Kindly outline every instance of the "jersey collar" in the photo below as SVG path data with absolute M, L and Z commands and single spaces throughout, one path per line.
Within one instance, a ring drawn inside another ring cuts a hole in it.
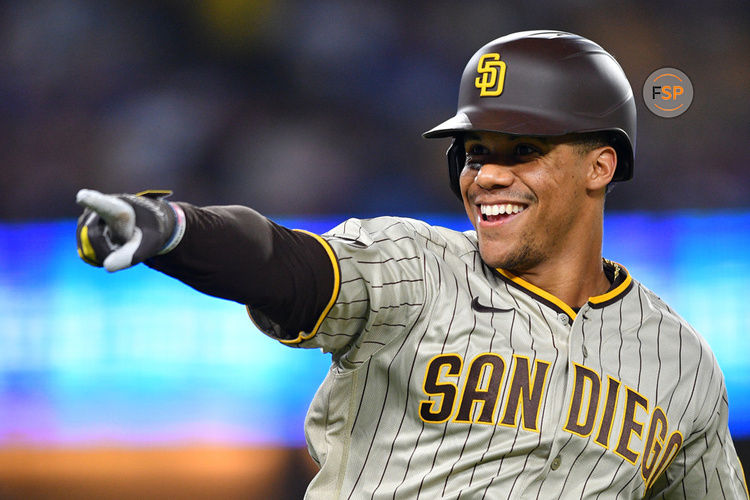
M 588 304 L 593 308 L 602 308 L 618 300 L 628 292 L 632 286 L 632 279 L 627 270 L 619 264 L 603 258 L 605 272 L 612 283 L 610 288 L 605 294 L 589 297 Z M 503 269 L 497 267 L 496 270 L 505 281 L 526 293 L 536 300 L 545 304 L 555 310 L 564 313 L 573 321 L 577 315 L 577 309 L 570 306 L 554 295 Z

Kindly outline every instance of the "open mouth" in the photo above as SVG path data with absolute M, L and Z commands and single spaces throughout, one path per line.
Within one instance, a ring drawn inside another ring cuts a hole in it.
M 526 209 L 526 205 L 508 203 L 504 204 L 480 204 L 479 209 L 480 215 L 482 220 L 488 222 L 498 222 L 503 221 L 515 215 L 520 213 Z

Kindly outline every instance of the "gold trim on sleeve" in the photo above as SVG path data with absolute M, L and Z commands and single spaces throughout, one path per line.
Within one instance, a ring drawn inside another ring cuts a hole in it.
M 306 234 L 316 239 L 322 245 L 330 259 L 332 265 L 334 277 L 334 284 L 331 298 L 316 322 L 314 328 L 308 333 L 300 331 L 296 339 L 276 339 L 287 345 L 294 344 L 298 344 L 315 336 L 322 323 L 334 305 L 339 295 L 341 281 L 340 274 L 340 270 L 337 258 L 331 246 L 325 239 L 318 235 L 305 230 L 295 229 L 294 231 Z M 250 308 L 246 306 L 248 314 L 252 322 L 258 327 L 258 324 L 252 315 Z

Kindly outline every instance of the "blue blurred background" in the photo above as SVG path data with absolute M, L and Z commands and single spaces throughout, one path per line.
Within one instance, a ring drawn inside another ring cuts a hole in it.
M 567 0 L 556 2 L 493 1 L 233 0 L 176 1 L 6 0 L 0 3 L 0 418 L 0 470 L 5 466 L 2 450 L 172 447 L 195 443 L 231 447 L 301 447 L 303 413 L 329 362 L 322 353 L 290 350 L 255 332 L 241 306 L 201 295 L 142 266 L 112 276 L 77 261 L 74 246 L 75 191 L 84 186 L 107 192 L 133 192 L 148 188 L 171 188 L 177 199 L 200 204 L 247 204 L 283 223 L 322 232 L 348 216 L 407 215 L 462 229 L 468 225 L 447 185 L 443 142 L 422 140 L 420 134 L 454 113 L 461 71 L 474 50 L 488 41 L 512 31 L 541 28 L 568 30 L 592 38 L 611 52 L 623 66 L 636 95 L 639 114 L 635 177 L 608 196 L 604 255 L 627 266 L 633 275 L 665 299 L 707 338 L 725 371 L 730 394 L 730 426 L 745 463 L 750 435 L 750 318 L 745 297 L 750 274 L 750 98 L 750 3 L 727 0 L 709 3 Z M 640 95 L 644 80 L 655 68 L 676 67 L 690 76 L 696 93 L 690 110 L 676 119 L 657 118 L 646 110 Z M 0 474 L 0 492 L 18 476 L 38 485 L 41 476 L 25 475 L 24 465 Z M 305 466 L 293 461 L 291 466 L 305 482 Z M 253 497 L 245 484 L 238 497 Z M 12 454 L 8 463 L 25 463 Z
M 197 442 L 242 445 L 304 446 L 303 421 L 310 400 L 325 374 L 331 358 L 317 350 L 292 350 L 259 333 L 240 304 L 204 296 L 177 281 L 141 266 L 111 275 L 81 262 L 73 250 L 75 222 L 67 221 L 0 225 L 0 329 L 0 444 L 168 444 Z M 750 268 L 745 249 L 750 248 L 750 212 L 659 213 L 615 213 L 607 218 L 604 254 L 619 262 L 678 311 L 709 341 L 725 373 L 731 406 L 730 428 L 737 439 L 750 437 L 750 376 L 747 354 L 750 350 L 750 316 L 744 295 Z M 279 219 L 284 225 L 321 232 L 341 221 L 333 217 L 325 219 Z M 424 216 L 428 221 L 460 230 L 469 229 L 465 216 Z

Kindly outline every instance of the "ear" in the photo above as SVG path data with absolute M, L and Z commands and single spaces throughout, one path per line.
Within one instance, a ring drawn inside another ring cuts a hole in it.
M 587 155 L 587 164 L 589 166 L 586 179 L 586 187 L 590 190 L 594 191 L 605 188 L 611 181 L 616 169 L 617 161 L 617 154 L 613 147 L 609 146 L 604 146 L 591 150 Z

